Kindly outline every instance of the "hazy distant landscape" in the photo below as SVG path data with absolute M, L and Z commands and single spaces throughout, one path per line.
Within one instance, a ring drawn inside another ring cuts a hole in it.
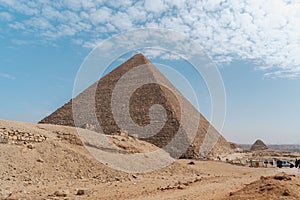
M 271 149 L 276 150 L 287 151 L 296 152 L 300 152 L 300 145 L 294 144 L 267 144 L 267 146 Z M 243 148 L 247 150 L 251 150 L 250 149 L 252 145 L 253 144 L 239 144 L 239 146 L 241 146 Z

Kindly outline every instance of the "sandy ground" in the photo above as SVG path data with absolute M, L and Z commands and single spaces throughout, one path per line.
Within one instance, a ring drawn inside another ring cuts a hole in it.
M 0 143 L 0 199 L 112 199 L 142 199 L 146 200 L 163 199 L 223 199 L 232 198 L 239 199 L 245 188 L 255 182 L 261 180 L 261 176 L 273 176 L 283 171 L 290 174 L 295 174 L 292 184 L 298 184 L 299 174 L 296 169 L 258 168 L 252 168 L 232 165 L 227 163 L 215 161 L 202 161 L 178 160 L 169 166 L 147 173 L 128 173 L 115 170 L 97 161 L 78 140 L 76 129 L 69 127 L 13 122 L 0 120 L 0 129 L 8 131 L 12 129 L 45 136 L 46 140 L 39 142 L 20 142 L 16 144 L 8 141 Z M 146 152 L 157 149 L 153 145 L 125 136 L 112 136 L 107 139 L 113 143 L 112 148 L 129 153 Z M 285 198 L 289 197 L 281 195 Z

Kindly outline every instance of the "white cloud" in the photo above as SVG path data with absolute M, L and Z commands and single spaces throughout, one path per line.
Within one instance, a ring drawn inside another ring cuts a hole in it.
M 12 15 L 7 12 L 0 12 L 0 21 L 12 21 L 14 18 Z
M 64 0 L 63 3 L 64 3 L 66 7 L 70 8 L 71 10 L 78 11 L 81 9 L 81 1 L 75 0 Z
M 20 0 L 1 0 L 0 5 L 7 10 L 0 14 L 0 19 L 4 19 L 5 27 L 25 33 L 29 33 L 39 37 L 43 40 L 54 41 L 63 37 L 69 37 L 73 41 L 87 47 L 93 47 L 96 41 L 105 39 L 111 35 L 135 28 L 148 27 L 168 28 L 179 32 L 201 44 L 207 53 L 219 64 L 231 62 L 240 59 L 249 59 L 254 61 L 258 64 L 258 68 L 265 71 L 265 75 L 269 77 L 299 77 L 300 56 L 300 3 L 296 0 L 268 0 L 264 1 L 258 0 L 248 0 L 244 1 L 234 0 L 204 0 L 200 1 L 162 0 L 130 1 L 104 0 L 71 0 L 54 2 L 49 0 L 34 1 Z M 7 22 L 13 18 L 16 18 L 15 22 Z
M 141 53 L 145 55 L 147 58 L 151 59 L 158 58 L 166 60 L 178 60 L 185 59 L 185 58 L 170 52 L 162 51 L 164 50 L 159 49 L 159 47 L 156 49 L 155 47 L 150 49 L 145 49 L 137 51 L 137 53 Z
M 55 19 L 59 20 L 63 19 L 63 15 L 57 10 L 50 6 L 45 6 L 44 8 L 43 6 L 42 13 L 42 14 L 46 19 L 51 20 L 57 20 Z
M 30 1 L 26 3 L 23 2 L 25 1 L 11 0 L 2 0 L 1 2 L 0 0 L 0 5 L 2 5 L 9 8 L 10 9 L 12 9 L 22 14 L 28 15 L 29 16 L 38 15 L 39 13 L 39 9 L 37 7 L 37 3 Z
M 90 19 L 92 23 L 96 25 L 100 23 L 103 23 L 109 20 L 111 16 L 112 11 L 110 11 L 112 10 L 106 7 L 100 7 L 102 8 L 93 11 L 90 15 Z
M 121 11 L 126 10 L 130 7 L 131 7 L 131 6 L 133 2 L 132 0 L 121 0 L 123 1 L 117 0 L 112 0 L 104 2 L 109 5 L 108 6 L 112 7 L 116 9 L 123 10 Z
M 12 75 L 5 73 L 1 73 L 0 71 L 0 77 L 3 78 L 7 79 L 14 80 L 17 78 Z
M 134 6 L 136 7 L 129 7 L 127 11 L 128 15 L 129 16 L 130 16 L 132 22 L 135 23 L 143 23 L 147 21 L 147 12 L 143 9 L 141 4 L 137 4 L 137 5 Z
M 167 8 L 167 6 L 164 2 L 163 0 L 145 0 L 144 6 L 146 10 L 151 12 L 158 13 L 164 12 Z
M 117 14 L 113 16 L 110 20 L 112 25 L 121 31 L 124 31 L 129 30 L 133 28 L 133 25 L 130 19 L 130 18 L 127 13 L 122 12 L 118 12 Z

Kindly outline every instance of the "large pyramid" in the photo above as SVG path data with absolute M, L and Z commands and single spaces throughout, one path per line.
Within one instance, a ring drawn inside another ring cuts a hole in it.
M 97 132 L 102 132 L 105 134 L 114 134 L 120 131 L 126 131 L 130 134 L 135 134 L 139 138 L 139 133 L 133 131 L 137 129 L 129 127 L 125 130 L 120 127 L 129 122 L 120 120 L 116 122 L 112 106 L 113 92 L 116 86 L 121 87 L 121 92 L 135 84 L 140 80 L 146 80 L 153 83 L 146 84 L 134 91 L 130 98 L 129 107 L 129 111 L 131 119 L 136 124 L 143 128 L 154 122 L 147 131 L 151 132 L 156 127 L 163 127 L 154 135 L 151 134 L 147 137 L 140 137 L 141 139 L 163 148 L 174 157 L 191 158 L 196 158 L 214 156 L 232 151 L 229 144 L 192 105 L 164 76 L 143 54 L 137 54 L 92 85 L 76 97 L 50 115 L 39 122 L 53 124 L 71 126 L 77 126 L 85 128 L 91 128 Z M 166 119 L 163 123 L 156 120 L 155 113 L 150 113 L 152 106 L 158 104 L 165 108 Z M 125 84 L 118 84 L 122 77 L 129 73 L 131 70 L 135 70 Z M 76 106 L 76 113 L 73 114 L 72 107 Z M 180 145 L 169 145 L 173 142 Z M 184 149 L 187 143 L 189 148 Z M 73 121 L 76 116 L 76 123 Z M 188 122 L 183 124 L 183 121 Z M 194 136 L 192 132 L 195 132 Z

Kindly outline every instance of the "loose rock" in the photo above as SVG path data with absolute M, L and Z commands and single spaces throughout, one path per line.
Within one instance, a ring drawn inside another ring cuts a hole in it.
M 69 191 L 67 190 L 57 190 L 59 191 L 55 191 L 53 195 L 57 197 L 67 197 L 69 195 Z
M 80 195 L 78 196 L 84 195 L 88 192 L 87 191 L 86 189 L 77 189 L 77 191 L 76 195 Z
M 36 160 L 38 161 L 36 162 L 44 163 L 44 160 L 40 158 Z

